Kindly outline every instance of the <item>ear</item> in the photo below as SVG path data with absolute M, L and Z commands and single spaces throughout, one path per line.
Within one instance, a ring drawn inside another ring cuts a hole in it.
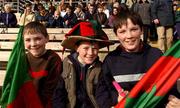
M 75 51 L 78 52 L 79 52 L 79 48 L 76 44 L 75 46 Z
M 141 35 L 145 34 L 144 33 L 144 30 L 142 28 L 141 32 L 142 30 Z

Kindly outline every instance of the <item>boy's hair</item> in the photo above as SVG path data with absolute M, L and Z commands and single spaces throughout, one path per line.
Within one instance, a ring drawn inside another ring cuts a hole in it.
M 139 14 L 135 12 L 127 11 L 129 12 L 121 12 L 118 18 L 116 18 L 116 21 L 115 19 L 113 30 L 116 35 L 116 33 L 118 28 L 120 28 L 124 25 L 127 25 L 127 19 L 130 19 L 134 25 L 139 25 L 142 31 L 143 25 L 143 23 L 141 18 Z
M 24 28 L 23 35 L 26 34 L 34 34 L 39 33 L 43 34 L 47 39 L 49 36 L 47 32 L 46 27 L 42 24 L 38 22 L 33 21 L 33 22 L 28 23 Z
M 27 3 L 26 2 L 25 7 L 32 7 L 32 4 L 31 3 Z

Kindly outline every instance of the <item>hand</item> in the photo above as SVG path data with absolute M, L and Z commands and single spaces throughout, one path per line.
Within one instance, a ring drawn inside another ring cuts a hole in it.
M 169 101 L 167 105 L 166 104 L 166 108 L 180 108 L 180 99 L 179 99 L 176 97 L 172 95 L 170 95 L 168 99 Z
M 27 12 L 26 8 L 25 10 L 24 8 L 24 14 L 28 13 Z
M 67 21 L 66 19 L 65 24 L 68 25 L 69 23 L 68 19 Z
M 159 19 L 155 19 L 152 21 L 156 24 L 159 24 L 159 22 L 160 24 Z
M 120 95 L 120 91 L 118 97 L 118 102 L 120 102 L 125 96 L 124 97 L 121 93 Z M 127 95 L 129 92 L 130 91 L 121 91 Z

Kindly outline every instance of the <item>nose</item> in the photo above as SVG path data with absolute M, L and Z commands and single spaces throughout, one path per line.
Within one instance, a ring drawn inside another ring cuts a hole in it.
M 132 36 L 131 32 L 129 31 L 126 32 L 126 37 L 129 38 L 133 37 Z
M 89 48 L 87 53 L 90 55 L 94 54 L 93 53 L 93 48 Z
M 36 46 L 36 41 L 32 40 L 30 43 L 31 46 Z

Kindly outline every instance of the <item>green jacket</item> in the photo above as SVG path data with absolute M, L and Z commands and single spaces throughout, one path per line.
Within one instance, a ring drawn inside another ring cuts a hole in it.
M 68 98 L 69 102 L 67 106 L 69 107 L 67 108 L 74 108 L 76 104 L 76 77 L 77 79 L 76 74 L 76 72 L 74 68 L 73 64 L 67 56 L 63 61 L 63 69 L 62 76 L 65 82 L 65 87 L 67 91 L 68 95 Z M 102 62 L 98 61 L 96 62 L 89 67 L 86 75 L 86 90 L 88 91 L 86 91 L 89 97 L 95 108 L 99 108 L 96 101 L 95 96 L 92 94 L 95 94 L 94 87 L 98 82 L 99 76 L 101 72 L 101 68 Z

